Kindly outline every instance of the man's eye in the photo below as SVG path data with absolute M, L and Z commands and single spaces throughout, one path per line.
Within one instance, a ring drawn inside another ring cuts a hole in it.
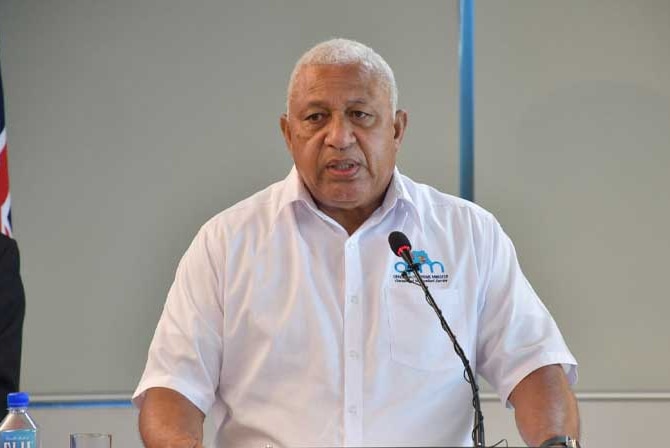
M 315 113 L 306 117 L 306 121 L 314 123 L 321 121 L 323 119 L 324 115 L 323 113 Z
M 369 117 L 371 117 L 371 115 L 365 112 L 361 111 L 352 111 L 351 113 L 353 117 L 360 120 L 362 119 L 366 119 Z

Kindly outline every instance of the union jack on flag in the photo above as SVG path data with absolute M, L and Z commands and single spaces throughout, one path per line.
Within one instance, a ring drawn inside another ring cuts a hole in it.
M 8 160 L 7 151 L 7 142 L 5 125 L 3 92 L 2 87 L 2 80 L 0 75 L 0 205 L 0 215 L 1 223 L 0 232 L 10 237 L 12 236 L 11 217 L 11 202 L 9 186 Z

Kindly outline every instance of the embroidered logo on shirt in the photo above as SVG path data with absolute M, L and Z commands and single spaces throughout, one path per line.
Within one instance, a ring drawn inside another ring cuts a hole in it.
M 449 276 L 445 271 L 444 264 L 440 261 L 431 259 L 426 250 L 416 250 L 411 252 L 413 262 L 419 265 L 418 270 L 424 280 L 425 283 L 439 283 L 446 284 Z M 394 267 L 396 274 L 393 275 L 393 278 L 396 283 L 405 282 L 405 281 L 401 274 L 405 271 L 411 270 L 408 264 L 403 261 L 399 261 L 395 263 Z

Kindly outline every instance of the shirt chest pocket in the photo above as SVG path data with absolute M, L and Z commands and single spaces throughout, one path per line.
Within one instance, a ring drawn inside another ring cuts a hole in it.
M 435 312 L 425 299 L 423 291 L 416 285 L 391 285 L 385 293 L 389 317 L 391 356 L 394 361 L 418 369 L 430 371 L 440 371 L 462 366 L 454 350 L 448 335 L 442 328 Z M 459 341 L 460 345 L 465 347 L 467 340 L 464 309 L 458 290 L 447 288 L 431 288 L 431 293 L 447 322 Z

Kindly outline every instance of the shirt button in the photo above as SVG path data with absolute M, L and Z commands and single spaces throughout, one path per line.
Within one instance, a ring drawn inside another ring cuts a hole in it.
M 359 358 L 359 355 L 357 351 L 353 350 L 352 349 L 349 353 L 350 358 L 355 360 Z
M 358 296 L 354 295 L 350 296 L 350 303 L 354 304 L 358 304 L 359 301 Z
M 348 409 L 349 414 L 356 415 L 357 413 L 357 407 L 355 406 L 350 406 Z

